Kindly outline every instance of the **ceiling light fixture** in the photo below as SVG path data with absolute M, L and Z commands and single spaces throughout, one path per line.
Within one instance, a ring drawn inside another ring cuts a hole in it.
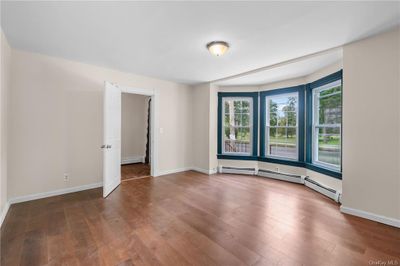
M 223 55 L 228 49 L 229 48 L 229 44 L 227 42 L 221 41 L 215 41 L 208 43 L 206 46 L 210 53 L 218 57 Z

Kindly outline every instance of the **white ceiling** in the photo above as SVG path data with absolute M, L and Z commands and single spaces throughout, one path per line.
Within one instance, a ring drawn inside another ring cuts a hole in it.
M 131 72 L 184 83 L 195 83 L 215 80 L 331 48 L 378 33 L 399 24 L 400 16 L 400 2 L 220 2 L 73 2 L 7 2 L 1 1 L 1 21 L 2 27 L 10 43 L 13 47 Z M 206 43 L 215 40 L 223 40 L 230 43 L 231 48 L 225 56 L 218 58 L 211 56 L 205 48 Z
M 257 85 L 268 84 L 284 80 L 288 80 L 301 77 L 304 77 L 313 73 L 321 69 L 337 63 L 342 63 L 342 49 L 335 49 L 333 50 L 315 55 L 299 60 L 294 60 L 294 62 L 285 63 L 269 68 L 258 70 L 251 73 L 247 73 L 243 75 L 239 75 L 236 77 L 229 78 L 215 82 L 215 84 L 222 86 L 234 86 Z

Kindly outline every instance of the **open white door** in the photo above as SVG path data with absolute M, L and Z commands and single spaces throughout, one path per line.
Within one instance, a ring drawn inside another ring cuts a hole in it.
M 121 90 L 116 86 L 108 82 L 105 82 L 104 99 L 104 142 L 102 147 L 103 151 L 103 197 L 107 197 L 121 182 L 121 106 Z

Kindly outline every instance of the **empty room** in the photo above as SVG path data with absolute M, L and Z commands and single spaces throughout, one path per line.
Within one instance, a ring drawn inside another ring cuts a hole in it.
M 400 1 L 281 1 L 1 1 L 0 63 L 0 265 L 255 265 L 400 265 Z

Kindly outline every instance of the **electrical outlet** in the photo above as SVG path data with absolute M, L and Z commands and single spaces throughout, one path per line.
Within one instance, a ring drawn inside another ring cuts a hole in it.
M 69 174 L 68 173 L 64 173 L 64 182 L 67 182 L 69 179 Z

